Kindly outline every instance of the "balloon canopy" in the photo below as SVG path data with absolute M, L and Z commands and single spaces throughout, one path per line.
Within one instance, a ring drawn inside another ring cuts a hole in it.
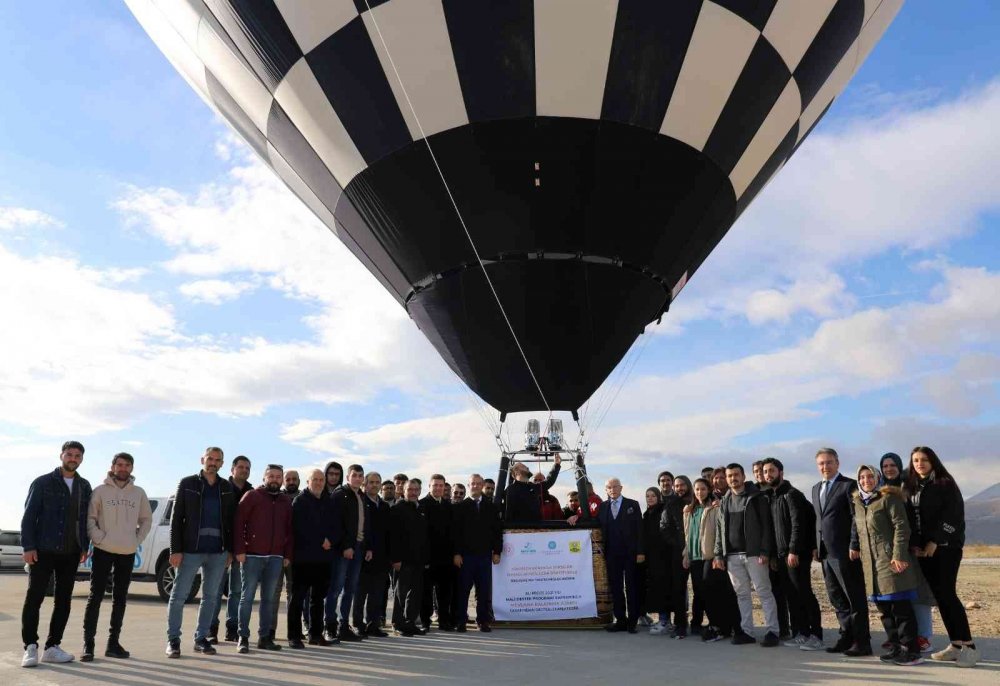
M 502 411 L 577 409 L 591 396 L 650 322 L 657 320 L 751 201 L 797 149 L 870 52 L 902 5 L 896 0 L 125 0 L 146 30 L 182 74 L 395 297 L 454 371 L 484 400 Z

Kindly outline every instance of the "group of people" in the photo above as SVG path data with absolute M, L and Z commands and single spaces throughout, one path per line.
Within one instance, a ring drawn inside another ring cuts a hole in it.
M 785 479 L 781 461 L 770 457 L 754 464 L 751 482 L 740 464 L 705 469 L 695 481 L 665 471 L 645 494 L 646 508 L 623 496 L 619 479 L 608 479 L 604 501 L 585 480 L 585 493 L 571 492 L 565 509 L 548 493 L 560 471 L 559 455 L 548 477 L 515 463 L 499 495 L 494 481 L 473 473 L 466 484 L 448 484 L 442 474 L 431 475 L 424 498 L 422 480 L 398 473 L 390 480 L 357 466 L 332 462 L 307 474 L 303 488 L 297 472 L 268 463 L 261 486 L 250 484 L 251 459 L 241 455 L 232 460 L 229 478 L 223 477 L 224 452 L 212 446 L 201 456 L 201 470 L 179 481 L 171 510 L 169 563 L 176 571 L 167 609 L 167 657 L 179 658 L 183 608 L 200 573 L 202 594 L 193 644 L 194 652 L 215 655 L 222 626 L 222 596 L 228 586 L 224 640 L 236 642 L 238 654 L 249 653 L 254 599 L 260 599 L 256 650 L 275 651 L 280 591 L 286 589 L 288 648 L 299 649 L 388 636 L 386 627 L 407 638 L 428 633 L 435 615 L 439 630 L 467 632 L 469 599 L 475 591 L 477 628 L 489 633 L 492 622 L 492 567 L 501 561 L 504 523 L 562 519 L 573 527 L 590 518 L 600 527 L 614 618 L 607 630 L 636 633 L 643 623 L 650 633 L 755 644 L 752 593 L 757 593 L 764 615 L 763 647 L 784 645 L 857 657 L 872 655 L 867 602 L 875 602 L 887 634 L 882 661 L 915 665 L 930 648 L 930 605 L 937 604 L 951 643 L 930 657 L 972 667 L 980 658 L 955 586 L 964 542 L 964 507 L 957 484 L 931 448 L 915 448 L 907 468 L 896 454 L 886 453 L 878 467 L 862 466 L 853 480 L 839 473 L 838 453 L 826 447 L 815 455 L 821 480 L 812 487 L 811 502 Z M 90 592 L 85 613 L 82 661 L 93 661 L 99 608 L 110 579 L 114 590 L 106 657 L 129 658 L 120 638 L 135 551 L 153 525 L 149 500 L 132 476 L 134 458 L 125 452 L 115 455 L 104 483 L 94 489 L 78 472 L 85 450 L 78 441 L 63 444 L 58 468 L 31 483 L 22 522 L 22 542 L 30 576 L 22 616 L 24 667 L 76 659 L 61 647 L 76 571 L 93 546 Z M 826 647 L 809 571 L 813 560 L 821 562 L 826 589 L 841 625 L 837 642 Z M 54 575 L 54 606 L 47 639 L 39 656 L 39 608 Z M 689 579 L 693 598 L 689 624 Z
M 971 668 L 980 660 L 964 608 L 955 586 L 965 540 L 964 503 L 957 484 L 932 448 L 921 446 L 912 450 L 908 467 L 896 453 L 885 453 L 878 466 L 861 465 L 853 478 L 841 474 L 838 452 L 824 447 L 814 456 L 820 480 L 811 487 L 811 500 L 784 478 L 783 462 L 772 457 L 753 463 L 753 482 L 738 463 L 703 470 L 698 479 L 661 472 L 657 487 L 646 489 L 646 510 L 640 516 L 638 502 L 623 497 L 618 479 L 607 481 L 608 500 L 599 509 L 615 618 L 607 630 L 637 632 L 639 623 L 648 624 L 650 633 L 683 638 L 694 632 L 705 642 L 728 638 L 737 645 L 758 643 L 764 647 L 786 646 L 858 657 L 874 655 L 869 627 L 869 601 L 877 606 L 887 637 L 880 660 L 899 665 L 915 665 L 930 651 L 932 659 Z M 811 585 L 811 562 L 820 562 L 827 593 L 839 621 L 839 637 L 831 646 L 824 643 L 819 604 Z M 931 607 L 936 604 L 950 641 L 942 650 L 931 652 Z M 763 635 L 756 638 L 752 596 L 755 592 L 763 611 Z M 687 596 L 689 578 L 694 596 L 689 629 Z M 657 612 L 658 621 L 651 620 L 646 612 Z

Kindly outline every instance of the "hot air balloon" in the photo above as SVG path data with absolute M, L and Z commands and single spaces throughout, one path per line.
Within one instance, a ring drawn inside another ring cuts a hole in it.
M 452 369 L 479 397 L 500 411 L 577 410 L 606 379 L 648 324 L 658 320 L 736 220 L 805 139 L 869 54 L 899 10 L 900 0 L 131 0 L 125 2 L 176 68 L 394 296 Z

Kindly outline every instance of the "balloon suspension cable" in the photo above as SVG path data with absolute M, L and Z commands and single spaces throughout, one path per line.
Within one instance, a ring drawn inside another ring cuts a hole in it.
M 639 349 L 637 354 L 633 357 L 629 366 L 626 372 L 623 376 L 613 396 L 592 430 L 591 435 L 593 436 L 603 423 L 611 408 L 614 404 L 621 391 L 624 387 L 649 343 L 652 338 L 652 334 L 644 334 L 646 337 Z
M 424 131 L 421 123 L 377 21 L 375 14 L 372 10 L 369 0 L 365 0 L 368 15 L 371 19 L 403 95 L 412 114 L 415 122 L 457 217 L 460 223 L 491 291 L 535 386 L 538 391 L 542 401 L 551 416 L 551 407 L 531 366 L 496 290 L 455 199 L 430 142 Z

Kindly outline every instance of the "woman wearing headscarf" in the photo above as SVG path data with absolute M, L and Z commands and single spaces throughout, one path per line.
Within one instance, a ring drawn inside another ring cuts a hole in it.
M 640 587 L 643 591 L 643 601 L 640 605 L 640 616 L 649 612 L 657 612 L 659 619 L 649 627 L 649 633 L 656 635 L 666 633 L 667 629 L 669 578 L 667 548 L 660 534 L 659 525 L 663 507 L 662 494 L 658 488 L 652 487 L 645 491 L 646 510 L 643 516 L 643 532 L 646 560 L 639 568 L 644 569 L 645 578 L 640 580 Z
M 853 496 L 854 519 L 856 526 L 856 541 L 852 541 L 852 548 L 859 549 L 869 600 L 875 603 L 881 614 L 881 619 L 888 637 L 889 649 L 879 658 L 884 662 L 905 666 L 922 663 L 917 643 L 916 622 L 912 606 L 918 583 L 908 548 L 911 532 L 905 504 L 899 488 L 892 486 L 878 487 L 879 473 L 874 467 L 862 465 L 857 472 L 858 489 Z
M 955 661 L 958 667 L 973 667 L 979 660 L 979 652 L 972 639 L 966 611 L 956 592 L 957 577 L 962 557 L 965 538 L 964 503 L 960 489 L 935 452 L 927 446 L 918 446 L 912 451 L 904 491 L 916 525 L 911 546 L 938 605 L 941 618 L 951 642 L 945 649 L 932 654 L 932 659 L 939 661 Z
M 917 599 L 912 602 L 917 621 L 918 645 L 921 653 L 930 652 L 933 633 L 932 609 L 935 603 L 933 595 L 918 565 L 912 566 L 918 578 Z M 881 457 L 879 467 L 881 474 L 879 486 L 889 485 L 902 488 L 905 480 L 905 473 L 901 457 L 896 453 L 888 452 Z M 907 509 L 912 532 L 916 529 L 912 507 Z

